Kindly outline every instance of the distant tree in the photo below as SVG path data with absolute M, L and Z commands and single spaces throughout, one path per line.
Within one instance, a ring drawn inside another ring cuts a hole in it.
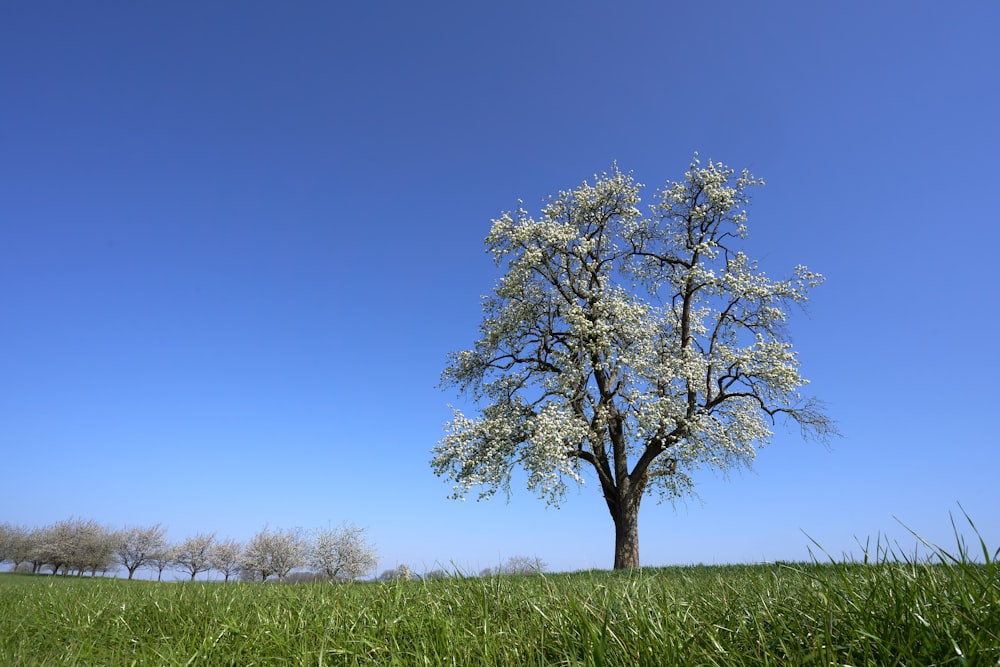
M 547 564 L 538 557 L 515 556 L 509 558 L 493 568 L 488 567 L 482 569 L 479 573 L 479 577 L 487 577 L 505 575 L 524 575 L 539 574 L 547 570 Z
M 198 573 L 211 569 L 211 556 L 215 541 L 215 533 L 207 534 L 200 533 L 192 537 L 187 538 L 177 545 L 174 555 L 174 561 L 179 569 L 189 574 L 192 582 Z
M 32 527 L 27 537 L 27 543 L 29 551 L 29 556 L 28 561 L 31 567 L 30 569 L 31 573 L 36 574 L 41 573 L 43 568 L 47 564 L 43 553 L 42 544 L 44 540 L 47 529 L 47 527 Z
M 13 527 L 9 523 L 5 522 L 0 524 L 0 565 L 8 561 L 9 543 Z
M 115 565 L 115 533 L 104 526 L 92 520 L 76 520 L 74 527 L 74 547 L 69 558 L 70 567 L 80 575 L 88 571 L 95 577 L 98 573 L 105 573 Z
M 512 470 L 524 467 L 529 488 L 553 505 L 565 497 L 566 481 L 582 482 L 584 469 L 595 475 L 615 527 L 614 568 L 639 567 L 638 517 L 641 500 L 651 493 L 670 500 L 692 492 L 694 470 L 751 465 L 757 447 L 769 441 L 778 418 L 799 425 L 803 434 L 824 438 L 837 432 L 817 401 L 799 394 L 805 381 L 785 329 L 788 308 L 805 304 L 810 290 L 824 279 L 800 265 L 784 279 L 769 279 L 739 247 L 747 232 L 748 190 L 764 182 L 711 160 L 703 167 L 696 156 L 682 181 L 669 183 L 654 196 L 648 215 L 639 210 L 641 185 L 617 169 L 550 199 L 536 220 L 522 209 L 494 220 L 486 242 L 498 266 L 505 272 L 483 304 L 482 334 L 471 349 L 452 354 L 441 381 L 476 402 L 478 417 L 470 418 L 456 410 L 432 456 L 433 471 L 454 481 L 455 498 L 479 486 L 483 498 L 501 489 L 509 494 Z
M 507 559 L 498 570 L 503 574 L 520 575 L 542 574 L 547 568 L 547 564 L 538 557 L 516 556 Z
M 62 521 L 36 529 L 33 534 L 32 560 L 34 564 L 34 571 L 40 571 L 46 566 L 50 567 L 53 574 L 65 572 L 67 556 L 69 550 L 68 545 L 69 530 L 66 522 Z
M 249 580 L 266 581 L 272 576 L 276 576 L 281 582 L 291 570 L 305 565 L 309 545 L 300 529 L 271 531 L 266 526 L 252 538 L 244 549 L 240 563 L 241 577 Z
M 408 564 L 401 564 L 395 568 L 384 570 L 378 577 L 379 581 L 387 582 L 394 581 L 409 581 L 414 579 L 414 575 Z
M 0 563 L 5 562 L 11 563 L 13 571 L 17 571 L 21 565 L 31 561 L 33 550 L 32 530 L 25 526 L 5 523 L 0 526 Z
M 128 579 L 132 579 L 136 570 L 149 563 L 151 558 L 165 551 L 167 544 L 165 537 L 165 529 L 159 524 L 146 527 L 127 527 L 117 533 L 117 539 L 114 553 L 118 560 L 128 572 Z
M 328 581 L 324 574 L 303 570 L 289 572 L 283 580 L 285 584 L 298 583 L 320 583 Z
M 41 529 L 36 544 L 37 556 L 47 565 L 51 568 L 53 574 L 68 573 L 68 561 L 71 556 L 73 533 L 70 520 L 62 520 Z
M 96 521 L 74 518 L 59 521 L 32 533 L 30 537 L 32 542 L 30 559 L 37 563 L 51 566 L 53 574 L 74 572 L 80 575 L 88 571 L 95 573 L 108 569 L 113 561 L 113 544 L 110 531 Z
M 209 558 L 211 568 L 221 573 L 224 577 L 224 581 L 228 582 L 231 577 L 238 574 L 243 548 L 240 543 L 232 539 L 227 539 L 215 543 L 211 551 Z
M 346 524 L 338 528 L 329 528 L 318 530 L 314 536 L 309 558 L 309 563 L 312 568 L 322 573 L 331 579 L 344 578 L 352 580 L 371 572 L 377 567 L 378 561 L 377 550 L 364 539 L 364 529 L 350 524 Z
M 162 581 L 162 576 L 164 571 L 175 566 L 176 562 L 177 547 L 165 542 L 162 547 L 148 556 L 143 564 L 143 566 L 151 570 L 155 570 L 157 574 L 157 581 Z
M 424 579 L 429 580 L 437 580 L 446 579 L 450 577 L 450 573 L 442 569 L 436 569 L 425 573 L 423 576 Z

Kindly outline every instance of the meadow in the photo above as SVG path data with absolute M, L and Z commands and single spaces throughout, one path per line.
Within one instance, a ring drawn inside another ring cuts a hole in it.
M 995 559 L 984 547 L 971 555 L 961 543 L 955 554 L 938 549 L 929 557 L 902 557 L 878 545 L 870 562 L 837 561 L 823 557 L 807 563 L 649 568 L 631 571 L 455 578 L 423 581 L 287 584 L 193 582 L 169 583 L 66 576 L 0 575 L 0 665 L 635 665 L 1000 665 L 1000 576 Z

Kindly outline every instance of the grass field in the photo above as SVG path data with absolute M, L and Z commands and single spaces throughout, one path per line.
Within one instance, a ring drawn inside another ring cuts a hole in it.
M 1000 569 L 985 548 L 972 559 L 960 544 L 956 555 L 939 550 L 929 559 L 900 558 L 881 549 L 872 564 L 827 562 L 737 566 L 699 566 L 647 569 L 631 572 L 598 572 L 383 583 L 321 584 L 176 583 L 0 574 L 0 665 L 722 665 L 1000 665 Z

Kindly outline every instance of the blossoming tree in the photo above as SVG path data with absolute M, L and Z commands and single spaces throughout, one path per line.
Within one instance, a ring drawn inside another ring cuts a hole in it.
M 309 557 L 309 563 L 314 569 L 332 580 L 343 578 L 353 580 L 370 572 L 376 568 L 378 563 L 377 549 L 366 541 L 364 534 L 366 530 L 348 523 L 339 528 L 327 528 L 316 531 Z
M 805 304 L 809 290 L 824 279 L 800 265 L 785 279 L 769 279 L 739 247 L 746 234 L 748 190 L 764 182 L 711 160 L 703 167 L 696 154 L 684 179 L 657 192 L 646 214 L 639 208 L 642 185 L 617 169 L 550 198 L 537 219 L 522 209 L 494 220 L 486 243 L 503 275 L 484 302 L 480 336 L 472 349 L 451 354 L 441 384 L 458 389 L 475 403 L 478 414 L 470 417 L 457 410 L 432 454 L 435 474 L 453 479 L 456 499 L 479 486 L 481 499 L 502 489 L 509 494 L 512 471 L 520 465 L 527 473 L 527 486 L 554 505 L 563 498 L 568 480 L 582 484 L 585 469 L 596 477 L 615 526 L 615 569 L 639 566 L 638 518 L 640 503 L 647 493 L 671 500 L 692 491 L 692 472 L 701 467 L 727 468 L 752 464 L 756 448 L 768 441 L 776 421 L 791 420 L 808 436 L 827 437 L 836 431 L 819 402 L 799 393 L 806 382 L 784 328 L 789 306 Z

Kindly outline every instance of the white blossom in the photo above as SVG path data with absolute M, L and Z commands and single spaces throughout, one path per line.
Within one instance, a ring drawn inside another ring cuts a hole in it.
M 243 546 L 238 541 L 228 538 L 215 543 L 212 548 L 209 555 L 211 568 L 217 571 L 223 575 L 225 581 L 228 582 L 231 576 L 238 573 L 243 550 Z
M 757 448 L 770 440 L 774 423 L 782 417 L 798 423 L 805 433 L 822 437 L 836 432 L 817 402 L 799 395 L 806 382 L 784 328 L 790 306 L 804 306 L 810 289 L 822 283 L 822 276 L 798 265 L 787 279 L 770 279 L 738 246 L 747 234 L 749 189 L 764 184 L 745 170 L 740 173 L 710 159 L 704 167 L 696 155 L 683 181 L 669 183 L 655 195 L 645 214 L 639 209 L 642 186 L 616 168 L 548 200 L 537 219 L 522 208 L 494 219 L 485 243 L 503 274 L 483 302 L 484 318 L 474 347 L 451 355 L 441 382 L 466 393 L 478 413 L 471 417 L 456 409 L 433 453 L 432 469 L 453 481 L 455 498 L 477 488 L 481 498 L 509 488 L 514 468 L 526 470 L 528 488 L 555 505 L 562 499 L 568 482 L 583 483 L 585 469 L 596 475 L 615 521 L 632 521 L 643 493 L 656 493 L 670 499 L 693 491 L 693 472 L 702 467 L 728 468 L 752 463 Z
M 305 565 L 309 544 L 302 530 L 298 529 L 284 530 L 272 530 L 266 526 L 249 541 L 243 551 L 240 563 L 240 571 L 243 578 L 254 581 L 266 581 L 272 576 L 276 576 L 280 582 L 294 569 Z
M 334 529 L 330 528 L 315 531 L 309 555 L 309 565 L 318 572 L 332 579 L 340 578 L 355 579 L 375 570 L 379 561 L 375 547 L 367 542 L 364 535 L 365 529 L 349 524 L 345 524 L 339 528 Z
M 118 560 L 128 571 L 128 578 L 132 579 L 136 570 L 150 563 L 153 558 L 165 550 L 167 546 L 165 535 L 166 529 L 159 524 L 155 524 L 151 526 L 142 527 L 136 526 L 124 528 L 116 534 L 115 555 Z
M 210 569 L 212 565 L 212 552 L 215 545 L 215 533 L 207 534 L 200 533 L 192 537 L 187 538 L 175 547 L 173 554 L 173 560 L 179 569 L 188 573 L 193 581 L 198 573 Z

